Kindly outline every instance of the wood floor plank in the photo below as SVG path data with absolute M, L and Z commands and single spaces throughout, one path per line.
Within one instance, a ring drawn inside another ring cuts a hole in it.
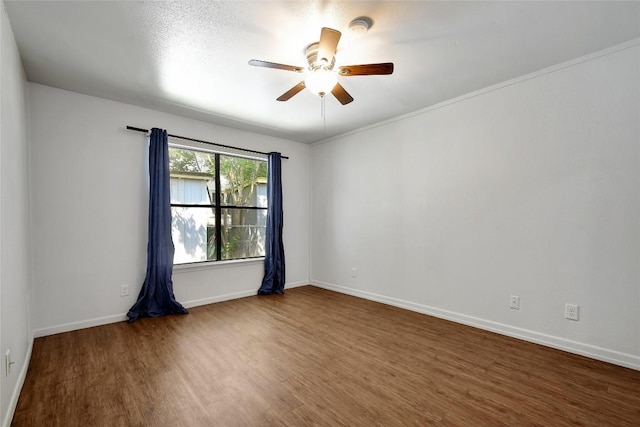
M 289 290 L 283 296 L 251 297 L 191 309 L 191 314 L 113 324 L 35 339 L 29 369 L 13 420 L 12 426 L 422 426 L 640 426 L 640 372 L 635 371 L 405 310 L 308 286 Z

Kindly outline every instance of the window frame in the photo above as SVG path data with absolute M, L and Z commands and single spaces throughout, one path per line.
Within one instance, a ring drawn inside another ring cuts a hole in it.
M 206 153 L 214 155 L 214 164 L 215 174 L 211 176 L 214 178 L 215 192 L 215 196 L 213 204 L 176 203 L 170 202 L 170 207 L 195 208 L 202 208 L 211 209 L 214 213 L 216 227 L 215 228 L 215 259 L 208 259 L 200 261 L 173 263 L 174 268 L 183 269 L 196 266 L 202 267 L 208 265 L 233 264 L 260 261 L 264 259 L 266 255 L 238 258 L 222 259 L 222 211 L 225 209 L 238 209 L 267 211 L 269 203 L 268 197 L 266 207 L 256 206 L 221 205 L 221 189 L 222 191 L 220 160 L 221 156 L 232 157 L 262 162 L 266 163 L 268 178 L 268 163 L 267 158 L 263 158 L 252 156 L 241 155 L 234 153 L 223 152 L 189 145 L 169 143 L 169 149 L 175 149 Z

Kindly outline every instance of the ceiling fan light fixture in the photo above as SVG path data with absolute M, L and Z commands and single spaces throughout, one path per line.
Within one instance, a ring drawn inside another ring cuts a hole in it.
M 294 86 L 275 100 L 280 101 L 287 101 L 306 88 L 321 97 L 324 110 L 324 96 L 330 92 L 342 105 L 350 104 L 354 99 L 337 80 L 338 74 L 343 77 L 348 76 L 386 75 L 393 74 L 394 66 L 392 62 L 340 66 L 334 71 L 337 48 L 341 35 L 340 31 L 326 27 L 322 27 L 319 41 L 309 44 L 304 50 L 309 65 L 305 79 Z M 250 60 L 249 65 L 299 72 L 305 71 L 302 67 L 281 64 L 258 60 Z M 373 21 L 367 17 L 360 17 L 353 21 L 361 20 L 366 29 L 370 28 Z
M 322 97 L 331 91 L 337 82 L 337 77 L 336 73 L 324 68 L 320 68 L 315 70 L 311 70 L 305 79 L 305 85 L 310 91 L 319 96 Z

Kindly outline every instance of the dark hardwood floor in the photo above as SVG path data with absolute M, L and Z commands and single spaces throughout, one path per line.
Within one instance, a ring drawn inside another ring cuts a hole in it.
M 287 290 L 285 296 L 251 297 L 191 309 L 189 315 L 140 320 L 134 324 L 118 323 L 35 339 L 31 362 L 12 425 L 17 426 L 420 426 L 640 426 L 640 372 L 631 370 L 393 307 L 308 286 Z

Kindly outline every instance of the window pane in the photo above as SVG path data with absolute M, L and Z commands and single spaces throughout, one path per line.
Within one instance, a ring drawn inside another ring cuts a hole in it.
M 200 204 L 207 205 L 214 204 L 215 200 L 215 156 L 214 154 L 170 147 L 169 152 L 171 196 L 171 203 L 182 204 Z
M 189 263 L 216 259 L 215 252 L 215 213 L 213 208 L 209 207 L 205 207 L 201 208 L 197 207 L 172 207 L 172 236 L 175 249 L 174 260 L 174 264 Z
M 267 192 L 267 162 L 263 161 L 169 146 L 169 154 L 172 215 L 172 235 L 175 249 L 174 264 L 192 263 L 213 260 L 225 260 L 260 257 L 265 255 Z M 218 210 L 220 216 L 216 218 L 216 200 L 215 185 L 216 181 L 220 184 L 221 193 L 219 199 L 222 209 Z M 219 159 L 220 169 L 216 170 L 216 159 Z M 176 205 L 199 205 L 185 207 Z M 216 236 L 221 236 L 219 242 Z
M 222 206 L 250 206 L 267 207 L 266 193 L 267 179 L 267 162 L 264 161 L 221 155 L 220 160 L 221 202 Z
M 222 259 L 226 260 L 231 259 L 258 257 L 265 255 L 266 216 L 267 214 L 267 209 L 243 209 L 221 208 L 222 222 Z

